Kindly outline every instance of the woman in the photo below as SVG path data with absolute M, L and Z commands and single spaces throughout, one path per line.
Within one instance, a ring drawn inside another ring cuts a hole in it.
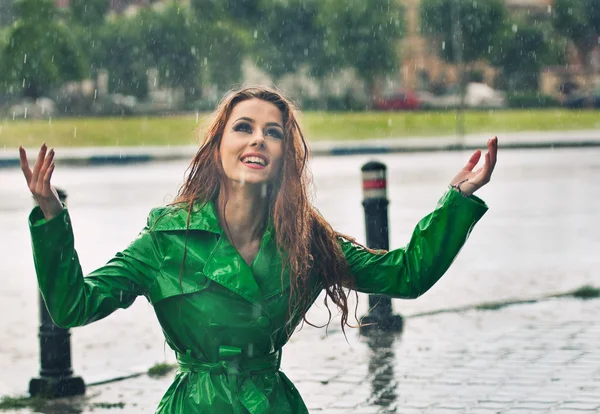
M 39 286 L 55 324 L 64 327 L 81 326 L 107 316 L 116 309 L 129 307 L 138 295 L 144 295 L 152 303 L 169 345 L 175 351 L 180 369 L 158 408 L 158 413 L 307 413 L 300 394 L 279 368 L 282 347 L 321 291 L 342 310 L 342 329 L 348 322 L 347 288 L 361 292 L 385 294 L 392 297 L 415 298 L 427 291 L 447 270 L 474 226 L 488 208 L 472 193 L 489 181 L 496 161 L 497 139 L 490 140 L 483 168 L 473 172 L 481 154 L 478 150 L 455 178 L 433 212 L 418 223 L 408 247 L 384 253 L 371 251 L 334 231 L 309 202 L 307 192 L 307 148 L 292 105 L 276 91 L 260 88 L 248 88 L 229 94 L 218 107 L 204 142 L 193 159 L 187 177 L 173 205 L 152 210 L 138 238 L 101 268 L 84 277 L 74 247 L 71 223 L 67 209 L 61 204 L 51 184 L 54 153 L 43 145 L 31 172 L 24 149 L 20 148 L 22 170 L 39 206 L 32 211 L 29 220 Z

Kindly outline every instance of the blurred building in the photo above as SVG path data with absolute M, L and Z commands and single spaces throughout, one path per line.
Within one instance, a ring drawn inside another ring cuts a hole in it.
M 437 84 L 446 85 L 458 83 L 458 73 L 456 65 L 449 64 L 439 57 L 436 45 L 429 39 L 420 34 L 420 8 L 421 0 L 402 0 L 406 14 L 406 36 L 400 43 L 401 69 L 398 80 L 392 80 L 391 84 L 399 84 L 404 88 L 419 90 L 430 89 Z M 583 67 L 580 56 L 574 48 L 570 47 L 567 53 L 567 65 L 559 67 L 547 67 L 541 72 L 540 89 L 545 94 L 557 95 L 561 84 L 567 82 L 573 82 L 581 85 L 585 84 Z M 504 0 L 509 13 L 525 15 L 529 18 L 539 20 L 549 19 L 553 0 Z M 485 62 L 477 62 L 474 69 L 482 75 L 485 83 L 493 86 L 498 71 Z M 597 74 L 600 70 L 600 45 L 590 57 L 592 67 Z

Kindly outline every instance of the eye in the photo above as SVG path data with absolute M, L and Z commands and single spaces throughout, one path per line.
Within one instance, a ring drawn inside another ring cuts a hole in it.
M 234 131 L 239 132 L 243 132 L 252 133 L 252 130 L 251 125 L 245 122 L 241 122 L 241 123 L 236 124 L 233 128 Z
M 267 134 L 272 136 L 275 138 L 279 139 L 283 139 L 283 134 L 279 129 L 273 128 L 268 130 L 267 129 Z

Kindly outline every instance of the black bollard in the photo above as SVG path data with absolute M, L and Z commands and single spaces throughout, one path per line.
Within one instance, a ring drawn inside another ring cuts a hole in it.
M 82 378 L 73 376 L 73 371 L 71 365 L 71 353 L 70 334 L 69 330 L 58 327 L 53 322 L 49 314 L 41 293 L 39 294 L 40 318 L 39 338 L 40 342 L 40 360 L 41 368 L 39 377 L 31 379 L 29 385 L 29 392 L 31 396 L 39 396 L 47 398 L 58 398 L 85 394 L 85 385 Z M 66 192 L 57 189 L 60 200 L 66 204 Z
M 367 163 L 361 167 L 363 183 L 363 204 L 365 212 L 366 241 L 368 248 L 389 250 L 388 213 L 387 208 L 389 203 L 387 196 L 386 166 L 382 163 L 373 161 Z M 381 295 L 369 295 L 369 312 L 361 320 L 360 333 L 366 336 L 374 330 L 393 332 L 402 332 L 403 322 L 401 315 L 393 315 L 391 298 Z

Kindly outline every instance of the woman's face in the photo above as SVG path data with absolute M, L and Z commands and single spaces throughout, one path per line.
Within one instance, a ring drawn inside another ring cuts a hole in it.
M 282 163 L 284 129 L 281 111 L 272 103 L 257 99 L 250 99 L 238 103 L 233 109 L 225 127 L 220 145 L 220 157 L 224 171 L 229 180 L 243 184 L 261 184 L 270 182 L 279 176 Z

